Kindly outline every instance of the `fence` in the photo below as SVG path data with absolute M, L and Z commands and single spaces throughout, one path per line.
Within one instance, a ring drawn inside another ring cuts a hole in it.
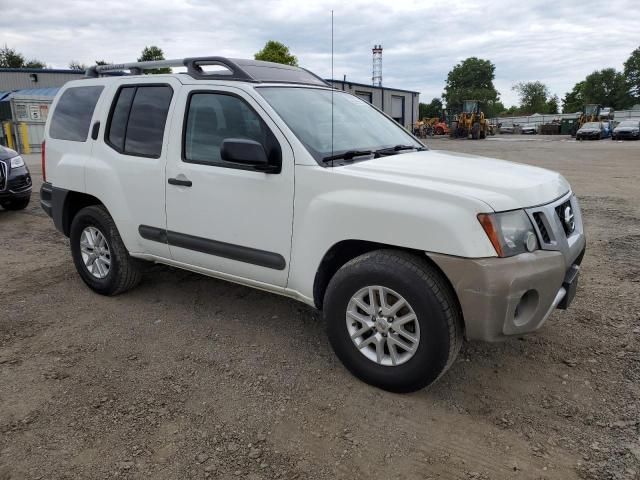
M 579 117 L 580 113 L 571 113 L 569 114 L 536 114 L 529 116 L 521 116 L 499 117 L 490 120 L 497 123 L 530 124 L 540 125 L 552 122 L 553 120 L 576 119 Z M 625 110 L 615 111 L 613 121 L 618 122 L 627 119 L 635 119 L 640 120 L 640 109 L 633 109 L 631 110 Z

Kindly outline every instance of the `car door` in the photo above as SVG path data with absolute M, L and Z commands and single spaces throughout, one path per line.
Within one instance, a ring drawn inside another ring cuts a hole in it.
M 141 225 L 151 225 L 162 229 L 166 228 L 164 175 L 171 113 L 182 84 L 174 78 L 164 77 L 160 80 L 136 77 L 124 80 L 112 86 L 106 97 L 110 102 L 103 110 L 103 114 L 94 125 L 95 143 L 91 168 L 86 169 L 86 190 L 99 198 L 106 206 L 114 220 L 129 251 L 133 254 L 148 254 L 163 258 L 171 258 L 167 244 L 147 238 L 140 233 Z
M 231 87 L 202 88 L 194 86 L 183 90 L 175 112 L 170 146 L 166 169 L 166 185 L 167 240 L 173 259 L 180 263 L 209 270 L 240 279 L 281 287 L 286 285 L 291 244 L 294 191 L 294 163 L 293 152 L 288 142 L 276 125 L 255 100 L 243 90 Z M 222 141 L 230 138 L 257 141 L 266 150 L 270 164 L 282 166 L 276 172 L 268 173 L 250 165 L 226 161 L 221 153 Z

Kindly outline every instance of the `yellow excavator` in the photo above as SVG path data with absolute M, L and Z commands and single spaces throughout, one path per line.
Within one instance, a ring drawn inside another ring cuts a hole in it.
M 469 138 L 470 134 L 472 139 L 484 139 L 489 133 L 489 124 L 484 114 L 480 108 L 479 100 L 464 100 L 462 111 L 453 122 L 451 132 L 451 136 L 455 138 Z
M 586 104 L 578 120 L 574 123 L 570 134 L 575 137 L 577 132 L 585 123 L 590 122 L 610 121 L 614 119 L 614 110 L 610 107 L 604 107 L 598 104 Z

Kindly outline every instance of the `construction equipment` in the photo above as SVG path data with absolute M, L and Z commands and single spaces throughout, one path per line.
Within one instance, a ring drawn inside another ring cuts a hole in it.
M 480 103 L 476 100 L 464 100 L 462 112 L 457 116 L 457 120 L 454 121 L 451 136 L 457 138 L 469 138 L 470 134 L 472 139 L 484 139 L 489 133 L 489 125 L 484 113 L 480 108 Z
M 439 117 L 433 117 L 431 118 L 426 118 L 414 124 L 414 134 L 419 137 L 424 137 L 436 135 L 449 135 L 450 130 L 446 122 Z
M 609 107 L 604 107 L 598 104 L 586 104 L 577 122 L 572 125 L 571 136 L 575 137 L 577 132 L 585 123 L 589 122 L 612 121 L 615 113 L 613 108 Z

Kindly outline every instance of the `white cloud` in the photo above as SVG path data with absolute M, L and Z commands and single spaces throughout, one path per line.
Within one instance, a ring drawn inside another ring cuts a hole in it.
M 496 85 L 505 103 L 512 104 L 517 100 L 511 86 L 518 81 L 541 80 L 560 96 L 593 70 L 609 67 L 622 68 L 622 63 L 640 43 L 637 27 L 640 23 L 640 11 L 635 0 L 606 1 L 606 7 L 598 0 L 564 1 L 550 0 L 525 2 L 493 1 L 460 1 L 447 4 L 414 0 L 387 2 L 364 0 L 317 2 L 262 0 L 174 0 L 170 1 L 76 0 L 51 0 L 47 2 L 0 0 L 0 43 L 12 46 L 29 58 L 36 57 L 55 67 L 66 67 L 71 60 L 87 63 L 100 59 L 122 62 L 137 58 L 144 46 L 154 44 L 164 49 L 167 58 L 203 55 L 221 55 L 250 58 L 268 39 L 276 39 L 288 45 L 304 66 L 325 77 L 330 75 L 330 9 L 335 10 L 335 76 L 369 84 L 371 76 L 371 47 L 378 42 L 384 44 L 383 75 L 385 85 L 420 91 L 423 102 L 441 94 L 448 71 L 458 62 L 471 55 L 489 59 L 496 65 Z

